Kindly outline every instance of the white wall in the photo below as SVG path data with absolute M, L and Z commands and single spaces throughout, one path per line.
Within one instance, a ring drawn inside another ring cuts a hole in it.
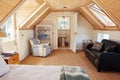
M 97 34 L 98 32 L 105 33 L 110 35 L 110 40 L 119 41 L 120 41 L 120 31 L 108 31 L 98 30 L 94 30 L 94 41 L 97 41 Z
M 5 52 L 13 52 L 11 51 L 17 52 L 17 46 L 15 41 L 4 41 L 4 40 L 6 37 L 2 38 L 0 38 L 0 53 Z
M 34 38 L 34 30 L 19 30 L 19 34 L 18 41 L 19 39 L 18 44 L 18 51 L 20 56 L 20 60 L 22 60 L 31 53 L 31 50 L 29 40 L 30 38 Z
M 53 49 L 57 49 L 58 47 L 57 43 L 58 45 L 58 38 L 57 25 L 57 17 L 64 16 L 72 17 L 70 16 L 75 12 L 65 12 L 63 15 L 63 12 L 52 12 L 44 19 L 43 20 L 41 23 L 38 24 L 45 25 L 52 25 L 52 29 L 53 33 L 52 38 L 53 36 L 52 41 Z
M 19 38 L 17 40 L 17 44 L 13 41 L 3 42 L 4 38 L 0 38 L 0 52 L 4 52 L 15 51 L 19 53 L 20 61 L 24 59 L 25 57 L 29 55 L 30 52 L 31 54 L 30 42 L 29 44 L 29 39 L 34 37 L 34 30 L 19 30 L 18 34 L 20 35 L 16 38 Z
M 82 40 L 89 40 L 89 39 L 93 40 L 94 36 L 93 35 L 94 32 L 92 27 L 82 16 L 78 15 L 78 25 L 77 40 L 77 49 L 82 49 Z M 58 44 L 57 40 L 58 42 L 57 37 L 58 37 L 57 32 L 58 34 L 57 29 L 57 17 L 62 16 L 67 16 L 71 17 L 75 12 L 66 12 L 64 15 L 63 12 L 52 12 L 40 23 L 38 24 L 45 25 L 52 25 L 53 27 L 52 26 L 53 32 L 53 36 L 52 34 L 53 38 L 52 41 L 53 39 L 53 45 L 54 49 L 57 49 L 57 42 Z M 75 22 L 70 22 L 73 23 Z
M 15 42 L 14 41 L 11 41 L 7 42 L 3 42 L 2 46 L 3 48 L 3 52 L 16 51 L 17 53 L 17 46 Z
M 77 37 L 76 42 L 77 40 L 77 44 L 76 47 L 77 45 L 77 50 L 82 50 L 83 48 L 83 43 L 82 45 L 83 40 L 93 40 L 94 38 L 93 33 L 94 35 L 94 31 L 92 25 L 79 14 L 78 15 L 78 20 L 77 24 L 78 22 L 77 33 Z

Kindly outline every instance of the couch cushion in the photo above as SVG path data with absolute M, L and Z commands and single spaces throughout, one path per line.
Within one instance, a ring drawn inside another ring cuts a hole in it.
M 112 45 L 114 46 L 108 46 L 105 50 L 105 51 L 110 52 L 115 52 L 117 47 L 117 45 Z
M 91 53 L 93 53 L 94 56 L 98 58 L 99 57 L 101 57 L 99 56 L 103 53 L 96 50 L 91 50 L 90 49 Z
M 97 42 L 95 42 L 92 47 L 91 49 L 100 51 L 103 45 L 103 43 Z
M 102 51 L 106 51 L 105 50 L 108 46 L 112 46 L 116 45 L 117 47 L 118 43 L 117 42 L 109 40 L 103 39 L 102 42 L 104 43 L 102 49 Z
M 117 52 L 120 54 L 120 43 L 118 46 Z

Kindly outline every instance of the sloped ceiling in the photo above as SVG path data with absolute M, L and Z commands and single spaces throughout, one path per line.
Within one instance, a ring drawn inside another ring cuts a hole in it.
M 120 27 L 120 0 L 94 0 L 94 2 L 100 6 L 100 7 L 106 11 L 106 14 L 107 12 L 109 16 L 110 15 L 114 22 Z
M 35 0 L 27 0 L 17 11 L 15 15 L 16 17 L 16 24 L 18 28 L 19 26 L 19 28 L 24 30 L 25 29 L 34 29 L 35 26 L 33 28 L 33 24 L 34 25 L 36 25 L 39 20 L 40 19 L 44 17 L 41 17 L 46 15 L 47 16 L 49 9 L 49 7 L 46 2 L 45 2 L 41 0 L 39 0 L 39 2 Z
M 101 23 L 100 19 L 99 21 L 97 17 L 94 17 L 96 16 L 89 11 L 91 10 L 88 10 L 87 6 L 82 6 L 79 11 L 81 15 L 85 17 L 92 25 L 94 28 L 95 29 L 99 30 L 97 29 L 105 30 L 120 30 L 120 20 L 119 22 L 120 16 L 119 17 L 120 13 L 120 12 L 118 12 L 120 8 L 120 4 L 119 6 L 120 0 L 93 0 L 92 3 L 94 3 L 102 9 L 107 15 L 117 26 L 115 27 L 108 27 L 106 26 L 102 23 Z
M 15 10 L 21 5 L 22 5 L 22 3 L 26 0 L 0 0 L 0 26 L 3 22 L 4 23 L 5 20 L 11 15 L 12 15 Z
M 16 22 L 16 26 L 20 28 L 21 29 L 34 29 L 35 25 L 37 24 L 47 16 L 50 12 L 67 11 L 72 11 L 79 12 L 82 16 L 88 20 L 88 22 L 95 28 L 93 29 L 100 30 L 120 30 L 120 11 L 119 13 L 120 5 L 120 0 L 73 0 L 75 1 L 71 0 L 10 0 L 12 1 L 6 0 L 0 0 L 0 22 L 3 22 L 7 17 L 10 13 L 14 11 L 13 9 L 17 7 L 22 1 L 25 1 L 23 5 L 16 11 L 15 16 Z M 117 26 L 118 27 L 112 28 L 108 28 L 96 18 L 94 14 L 90 12 L 86 6 L 91 3 L 94 3 L 98 5 L 104 11 Z M 66 7 L 66 9 L 62 8 L 65 7 Z
M 79 11 L 82 16 L 87 20 L 88 20 L 89 24 L 90 22 L 91 24 L 95 30 L 99 30 L 103 29 L 103 24 L 97 19 L 95 17 L 86 7 L 81 7 Z
M 37 8 L 41 5 L 39 4 L 34 0 L 26 0 L 28 1 L 24 2 L 24 4 L 17 10 L 15 14 L 16 16 L 16 24 L 19 28 L 24 21 L 25 23 L 25 21 Z M 33 6 L 34 4 L 34 8 Z M 42 5 L 42 2 L 41 3 Z
M 64 11 L 78 11 L 78 9 L 82 6 L 89 4 L 91 1 L 92 0 L 42 0 L 47 2 L 48 2 L 48 3 L 50 6 L 52 11 L 63 11 L 64 10 L 63 7 L 66 7 L 66 10 Z M 38 1 L 40 0 L 36 0 Z

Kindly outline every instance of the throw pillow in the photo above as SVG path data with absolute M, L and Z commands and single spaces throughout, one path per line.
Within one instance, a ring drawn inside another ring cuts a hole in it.
M 100 51 L 102 49 L 103 43 L 97 42 L 95 42 L 92 47 L 91 49 L 97 50 Z
M 108 46 L 105 50 L 105 51 L 110 52 L 114 52 L 115 51 L 117 46 L 115 45 L 111 46 Z
M 0 77 L 4 75 L 5 73 L 9 72 L 10 69 L 6 63 L 3 59 L 1 55 L 0 56 Z

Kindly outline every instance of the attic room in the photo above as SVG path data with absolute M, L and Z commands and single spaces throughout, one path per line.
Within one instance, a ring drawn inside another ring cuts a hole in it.
M 60 0 L 0 0 L 0 80 L 58 80 L 120 80 L 120 23 L 120 1 L 118 0 Z

